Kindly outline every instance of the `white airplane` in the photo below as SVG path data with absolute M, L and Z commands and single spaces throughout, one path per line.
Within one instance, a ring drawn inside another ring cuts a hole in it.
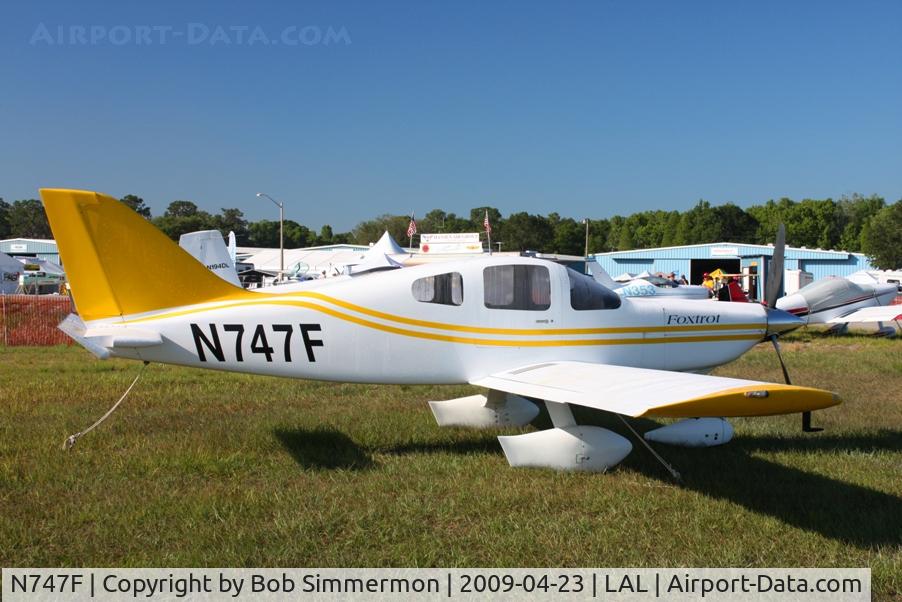
M 702 300 L 710 300 L 710 290 L 704 286 L 694 285 L 674 285 L 665 279 L 651 276 L 645 277 L 637 277 L 624 282 L 619 282 L 615 280 L 600 266 L 595 262 L 588 262 L 589 269 L 596 281 L 624 297 L 646 298 L 651 297 L 676 298 Z
M 569 406 L 575 404 L 628 417 L 670 417 L 687 419 L 645 433 L 648 440 L 692 446 L 720 445 L 734 433 L 724 416 L 755 416 L 810 412 L 841 403 L 837 394 L 812 388 L 711 376 L 702 373 L 738 357 L 765 339 L 775 343 L 779 334 L 798 327 L 802 321 L 785 312 L 755 304 L 701 304 L 691 300 L 622 298 L 590 278 L 556 263 L 525 257 L 487 257 L 424 265 L 320 282 L 315 289 L 263 295 L 237 288 L 213 274 L 144 219 L 112 197 L 88 191 L 43 189 L 40 194 L 68 273 L 78 316 L 69 316 L 60 327 L 96 355 L 257 374 L 334 381 L 406 384 L 471 384 L 489 389 L 486 394 L 429 403 L 439 424 L 490 427 L 528 425 L 540 411 L 530 398 L 545 401 L 554 428 L 499 438 L 510 465 L 602 472 L 620 462 L 633 447 L 625 437 L 600 427 L 577 424 Z
M 179 245 L 210 270 L 225 280 L 237 286 L 241 286 L 236 267 L 236 256 L 237 250 L 234 233 L 230 231 L 228 247 L 218 230 L 207 230 L 183 234 L 180 238 Z M 338 274 L 329 277 L 358 276 L 364 273 L 403 267 L 403 263 L 409 256 L 386 231 L 377 243 L 361 254 L 357 261 L 341 265 Z M 266 293 L 281 292 L 311 288 L 309 282 L 318 279 L 312 278 L 305 280 L 293 279 L 293 273 L 290 279 L 254 289 L 254 292 Z
M 218 230 L 203 230 L 184 234 L 180 236 L 179 245 L 200 262 L 209 270 L 224 280 L 236 286 L 241 286 L 231 249 L 227 247 L 221 234 Z M 230 247 L 234 240 L 234 234 L 230 232 Z
M 902 319 L 902 305 L 891 305 L 899 292 L 896 284 L 881 283 L 865 272 L 859 272 L 847 278 L 831 277 L 818 280 L 800 289 L 795 293 L 778 299 L 775 306 L 798 317 L 808 324 L 831 324 L 839 330 L 845 330 L 849 323 L 862 322 L 877 322 L 879 335 L 895 335 L 895 329 L 891 326 L 884 326 L 883 322 L 897 321 Z

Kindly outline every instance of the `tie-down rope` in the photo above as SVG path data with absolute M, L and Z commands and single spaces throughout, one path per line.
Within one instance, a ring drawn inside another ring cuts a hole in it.
M 73 447 L 79 438 L 89 433 L 107 419 L 127 397 L 139 379 L 149 362 L 145 361 L 137 375 L 121 397 L 104 415 L 88 428 L 75 434 L 69 436 L 63 444 L 63 450 L 68 451 Z

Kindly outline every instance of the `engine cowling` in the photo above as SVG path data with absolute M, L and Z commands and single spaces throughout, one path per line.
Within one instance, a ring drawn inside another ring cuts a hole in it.
M 643 437 L 649 441 L 685 447 L 710 447 L 725 444 L 732 439 L 734 432 L 732 425 L 726 419 L 706 417 L 707 418 L 690 418 L 646 432 Z

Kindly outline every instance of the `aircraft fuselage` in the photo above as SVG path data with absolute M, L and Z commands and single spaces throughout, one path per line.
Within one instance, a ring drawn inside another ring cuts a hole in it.
M 578 361 L 677 371 L 704 371 L 737 358 L 761 340 L 767 327 L 765 309 L 757 304 L 737 304 L 677 299 L 619 299 L 607 309 L 574 309 L 581 303 L 570 289 L 574 278 L 562 265 L 531 258 L 499 257 L 426 265 L 341 279 L 286 293 L 260 293 L 258 299 L 241 298 L 168 309 L 91 323 L 90 328 L 102 324 L 160 333 L 162 344 L 143 347 L 113 347 L 114 356 L 214 369 L 299 378 L 371 383 L 438 384 L 465 383 L 500 370 L 547 361 Z M 516 279 L 526 271 L 541 277 L 518 283 Z

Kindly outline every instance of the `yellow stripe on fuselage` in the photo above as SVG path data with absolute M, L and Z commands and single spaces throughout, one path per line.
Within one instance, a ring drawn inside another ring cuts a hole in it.
M 362 314 L 392 322 L 437 330 L 495 335 L 531 336 L 612 334 L 723 331 L 753 330 L 763 332 L 765 326 L 755 323 L 733 324 L 706 324 L 588 328 L 566 328 L 524 329 L 481 327 L 423 320 L 391 314 L 368 308 L 315 292 L 302 292 L 276 296 L 270 299 L 256 299 L 252 301 L 234 301 L 212 306 L 193 307 L 125 321 L 125 324 L 151 321 L 187 315 L 210 310 L 230 308 L 251 305 L 271 305 L 275 304 L 298 305 L 297 298 L 315 299 Z M 320 309 L 320 306 L 302 305 L 307 307 Z M 267 293 L 254 293 L 263 296 Z
M 315 292 L 304 292 L 297 295 L 316 299 L 363 314 L 390 321 L 433 329 L 484 334 L 515 335 L 577 335 L 600 334 L 616 334 L 658 332 L 666 332 L 674 330 L 673 326 L 616 327 L 604 328 L 560 328 L 538 329 L 519 329 L 480 327 L 435 322 L 394 315 L 371 309 Z M 733 330 L 748 330 L 753 329 L 764 330 L 760 324 L 736 324 L 734 325 L 691 325 L 679 326 L 680 331 Z
M 527 335 L 559 335 L 677 333 L 719 330 L 754 330 L 758 332 L 747 334 L 728 334 L 685 336 L 663 336 L 648 338 L 541 339 L 537 340 L 479 338 L 419 331 L 376 322 L 304 300 L 285 298 L 261 299 L 244 302 L 240 301 L 205 307 L 194 307 L 123 322 L 131 324 L 184 316 L 216 310 L 247 306 L 278 305 L 308 309 L 369 328 L 403 336 L 454 343 L 493 346 L 527 347 L 583 346 L 620 345 L 755 340 L 761 339 L 762 326 L 757 324 L 727 324 L 567 329 L 516 329 L 484 328 L 433 322 L 402 317 L 365 308 L 316 293 L 301 293 L 290 296 L 320 300 L 367 315 L 403 324 L 409 324 L 433 329 L 491 335 L 501 334 L 522 336 Z
M 568 339 L 562 340 L 488 339 L 456 336 L 410 330 L 377 323 L 318 305 L 302 301 L 267 301 L 262 304 L 277 305 L 285 304 L 310 309 L 370 328 L 405 336 L 456 343 L 496 346 L 528 347 L 581 346 L 637 344 L 694 342 L 737 340 L 756 340 L 761 338 L 759 334 L 743 335 L 695 336 L 683 337 L 658 337 L 651 339 L 639 338 L 617 339 Z

